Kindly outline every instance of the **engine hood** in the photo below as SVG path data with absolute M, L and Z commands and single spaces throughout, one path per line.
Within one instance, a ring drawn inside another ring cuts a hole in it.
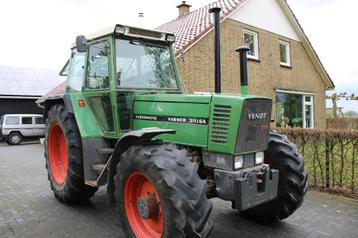
M 209 104 L 213 95 L 211 94 L 171 94 L 165 93 L 167 94 L 162 93 L 164 94 L 153 94 L 137 95 L 135 99 L 136 101 L 157 102 L 177 102 L 190 103 L 194 103 Z
M 176 134 L 161 135 L 157 137 L 165 141 L 207 148 L 212 151 L 235 154 L 237 135 L 239 130 L 240 120 L 244 105 L 246 101 L 255 101 L 260 100 L 266 101 L 271 99 L 261 97 L 223 94 L 143 94 L 135 96 L 133 111 L 133 130 L 149 127 L 156 127 L 164 129 L 174 129 Z M 255 109 L 251 113 L 257 113 Z
M 252 95 L 225 94 L 212 94 L 208 93 L 196 94 L 177 94 L 161 93 L 163 94 L 157 93 L 159 94 L 148 94 L 136 95 L 135 101 L 159 102 L 175 102 L 192 103 L 207 104 L 211 103 L 213 98 L 230 102 L 235 101 L 241 102 L 246 99 L 260 98 L 263 99 L 270 99 L 264 97 Z

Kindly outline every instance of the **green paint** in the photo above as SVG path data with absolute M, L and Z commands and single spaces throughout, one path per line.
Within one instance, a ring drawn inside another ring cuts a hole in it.
M 198 103 L 202 103 L 206 104 L 210 103 L 212 95 L 208 95 L 188 94 L 163 94 L 165 93 L 159 94 L 160 93 L 156 94 L 138 95 L 136 98 L 137 101 L 156 101 L 177 102 Z
M 193 100 L 193 98 L 187 95 L 171 95 L 160 94 L 148 101 L 139 101 L 135 100 L 134 107 L 134 114 L 158 116 L 188 117 L 199 118 L 209 118 L 210 104 L 206 103 L 185 102 L 185 100 Z M 133 129 L 135 130 L 147 127 L 157 127 L 165 129 L 175 129 L 177 134 L 171 135 L 172 134 L 158 136 L 157 139 L 162 139 L 166 141 L 175 142 L 181 144 L 193 145 L 201 147 L 206 147 L 207 143 L 208 125 L 203 125 L 184 123 L 179 123 L 158 121 L 142 120 L 135 119 L 133 123 Z M 200 102 L 205 101 L 198 97 Z M 142 95 L 137 98 L 143 99 Z M 174 98 L 176 102 L 172 102 Z M 169 97 L 173 96 L 173 98 Z
M 102 130 L 101 129 L 98 125 L 96 120 L 92 112 L 88 106 L 87 103 L 85 107 L 81 107 L 81 109 L 78 105 L 78 100 L 84 100 L 84 97 L 82 93 L 74 93 L 74 92 L 70 94 L 73 108 L 75 113 L 74 114 L 82 137 L 94 137 L 103 136 Z

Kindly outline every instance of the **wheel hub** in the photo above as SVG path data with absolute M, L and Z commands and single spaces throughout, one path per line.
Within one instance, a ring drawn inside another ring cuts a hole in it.
M 138 198 L 137 203 L 137 208 L 140 215 L 143 219 L 149 219 L 154 218 L 158 216 L 159 208 L 158 202 L 155 197 L 156 196 L 152 195 L 148 194 L 148 195 Z
M 162 205 L 159 194 L 153 183 L 143 173 L 136 171 L 129 175 L 125 184 L 124 199 L 124 208 L 130 225 L 136 237 L 141 238 L 161 238 L 163 234 L 164 228 L 164 214 Z
M 16 136 L 13 136 L 11 140 L 12 140 L 13 143 L 18 143 L 20 141 L 20 137 L 18 135 L 14 135 Z

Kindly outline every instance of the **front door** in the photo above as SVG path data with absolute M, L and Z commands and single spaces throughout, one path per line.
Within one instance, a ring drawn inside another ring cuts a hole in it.
M 86 103 L 88 104 L 96 118 L 96 119 L 104 134 L 106 136 L 112 137 L 116 135 L 116 123 L 114 123 L 114 111 L 112 106 L 113 104 L 111 99 L 110 86 L 110 69 L 111 49 L 109 40 L 105 39 L 91 44 L 89 48 L 87 64 L 87 70 L 84 87 L 84 95 L 86 99 Z

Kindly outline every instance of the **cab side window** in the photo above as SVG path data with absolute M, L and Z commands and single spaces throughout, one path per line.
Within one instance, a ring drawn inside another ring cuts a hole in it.
M 86 89 L 107 89 L 109 86 L 109 69 L 108 64 L 109 60 L 108 59 L 110 52 L 109 42 L 105 41 L 103 42 L 97 43 L 90 46 L 88 59 L 87 72 L 86 85 Z
M 70 62 L 70 66 L 68 78 L 68 85 L 70 90 L 75 91 L 81 91 L 84 73 L 85 61 L 85 53 L 80 53 L 75 50 L 74 49 L 73 54 L 73 55 Z

